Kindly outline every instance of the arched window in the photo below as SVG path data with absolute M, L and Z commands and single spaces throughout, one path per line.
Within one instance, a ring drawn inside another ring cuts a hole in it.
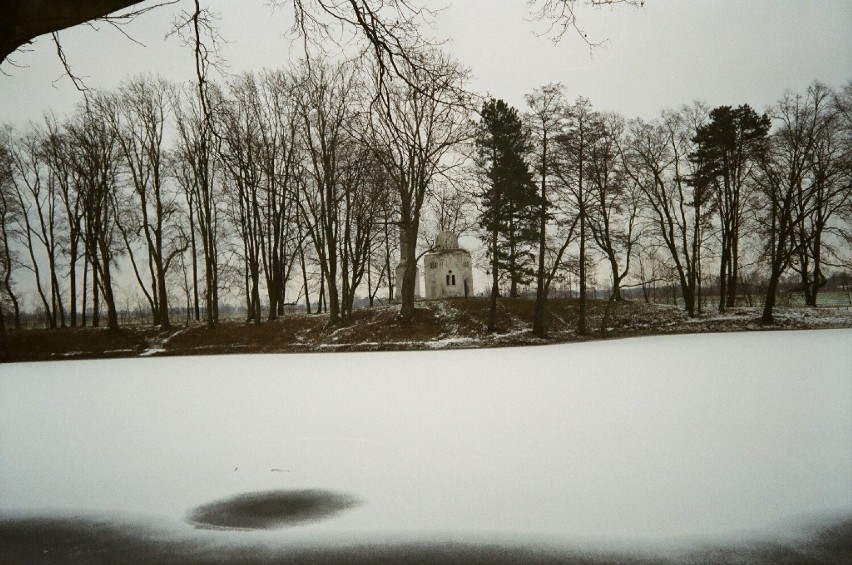
M 456 284 L 455 280 L 455 276 L 452 272 L 452 270 L 450 270 L 448 274 L 446 276 L 446 285 L 449 286 L 453 286 Z

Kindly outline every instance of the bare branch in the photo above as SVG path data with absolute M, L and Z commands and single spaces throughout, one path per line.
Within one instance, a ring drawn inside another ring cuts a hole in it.
M 27 0 L 7 0 L 0 5 L 0 61 L 4 60 L 15 50 L 39 36 L 59 31 L 94 19 L 103 17 L 118 10 L 138 3 L 142 0 L 81 0 L 73 2 L 62 0 L 45 0 L 38 2 Z
M 569 32 L 574 32 L 589 46 L 590 50 L 606 43 L 606 39 L 599 41 L 593 41 L 588 37 L 588 33 L 579 25 L 577 14 L 577 7 L 580 0 L 527 0 L 532 12 L 533 20 L 550 21 L 549 29 L 539 36 L 552 36 L 554 43 L 559 43 Z M 644 6 L 644 0 L 582 0 L 583 4 L 597 8 L 622 4 L 640 8 Z
M 53 41 L 56 47 L 57 54 L 64 68 L 67 75 L 71 80 L 77 90 L 85 94 L 89 90 L 82 79 L 73 73 L 70 67 L 60 42 L 58 36 L 58 32 L 53 32 L 51 35 Z M 58 80 L 63 77 L 58 77 L 54 83 Z
M 125 31 L 121 27 L 121 23 L 118 23 L 110 19 L 103 19 L 126 38 L 132 42 L 144 48 L 146 45 L 137 40 L 131 36 Z
M 127 23 L 133 20 L 137 17 L 146 13 L 152 10 L 166 6 L 177 4 L 181 0 L 169 0 L 149 6 L 128 11 L 121 14 L 113 15 L 107 15 L 102 18 L 104 20 L 119 24 L 119 25 Z

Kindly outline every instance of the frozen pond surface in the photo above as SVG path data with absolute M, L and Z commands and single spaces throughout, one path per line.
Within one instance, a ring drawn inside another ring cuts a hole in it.
M 645 549 L 793 535 L 814 520 L 848 520 L 852 512 L 852 330 L 673 336 L 528 348 L 433 352 L 159 358 L 0 365 L 0 518 L 52 517 L 130 522 L 155 528 L 163 538 L 211 544 L 336 544 L 418 540 L 549 544 L 558 546 Z M 245 493 L 327 492 L 353 504 L 272 530 L 198 530 L 187 521 L 193 511 Z

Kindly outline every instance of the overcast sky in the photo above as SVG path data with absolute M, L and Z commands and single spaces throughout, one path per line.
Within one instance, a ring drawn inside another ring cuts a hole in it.
M 714 105 L 749 103 L 760 111 L 788 90 L 802 91 L 816 78 L 835 88 L 852 79 L 852 3 L 847 0 L 646 0 L 644 8 L 585 8 L 578 13 L 591 41 L 607 41 L 593 51 L 575 35 L 557 44 L 542 36 L 548 25 L 531 20 L 526 0 L 427 0 L 431 6 L 447 6 L 424 33 L 448 40 L 447 49 L 474 72 L 473 87 L 523 108 L 523 95 L 548 82 L 564 82 L 569 97 L 587 96 L 597 109 L 618 111 L 627 116 L 655 117 L 663 107 L 675 107 L 699 98 Z M 175 37 L 164 38 L 181 9 L 190 10 L 192 3 L 186 0 L 177 5 L 155 9 L 123 29 L 143 46 L 136 44 L 108 25 L 83 26 L 62 32 L 60 37 L 70 65 L 92 87 L 112 88 L 129 75 L 158 72 L 176 82 L 192 78 L 192 52 Z M 230 42 L 224 51 L 232 72 L 282 66 L 299 50 L 286 35 L 292 20 L 288 9 L 272 10 L 265 0 L 208 0 L 212 10 L 220 14 L 220 32 Z M 64 74 L 52 42 L 42 37 L 26 52 L 13 55 L 21 69 L 4 62 L 1 69 L 9 76 L 0 76 L 0 120 L 21 125 L 29 119 L 38 120 L 47 107 L 64 114 L 81 98 Z

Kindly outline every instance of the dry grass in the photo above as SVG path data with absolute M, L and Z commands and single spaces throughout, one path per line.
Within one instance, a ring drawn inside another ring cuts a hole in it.
M 802 329 L 852 326 L 852 311 L 844 309 L 777 309 L 777 325 L 769 327 L 760 324 L 758 308 L 735 308 L 723 316 L 708 313 L 691 319 L 678 307 L 629 301 L 612 304 L 602 300 L 589 300 L 587 304 L 587 334 L 578 333 L 579 300 L 556 298 L 548 301 L 550 335 L 547 340 L 538 339 L 529 331 L 534 302 L 526 299 L 499 299 L 495 333 L 487 332 L 488 299 L 482 298 L 419 302 L 412 321 L 400 320 L 397 306 L 357 310 L 349 320 L 330 327 L 327 315 L 291 314 L 277 320 L 254 324 L 237 321 L 224 321 L 211 330 L 198 323 L 164 332 L 152 327 L 129 327 L 114 331 L 97 328 L 9 331 L 7 337 L 7 361 L 35 361 L 92 358 L 129 357 L 144 355 L 194 355 L 236 353 L 277 353 L 290 352 L 403 350 L 523 345 L 649 335 L 771 329 Z

